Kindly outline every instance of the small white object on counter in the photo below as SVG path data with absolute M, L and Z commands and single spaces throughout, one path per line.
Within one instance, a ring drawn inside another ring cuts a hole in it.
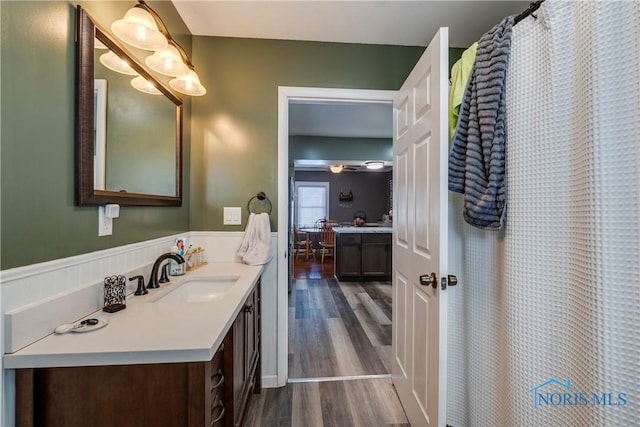
M 109 365 L 209 361 L 220 345 L 253 287 L 262 273 L 264 267 L 235 263 L 211 263 L 183 276 L 172 277 L 170 282 L 144 296 L 128 296 L 127 309 L 114 313 L 97 312 L 87 317 L 97 317 L 98 313 L 101 319 L 109 322 L 109 327 L 104 327 L 89 334 L 52 334 L 12 354 L 4 354 L 4 368 L 12 369 L 25 368 Z M 199 303 L 179 302 L 163 303 L 161 295 L 172 291 L 188 280 L 218 276 L 237 276 L 238 280 L 223 298 Z
M 73 324 L 62 324 L 55 328 L 54 332 L 57 334 L 62 334 L 70 332 L 88 332 L 100 329 L 108 324 L 108 319 L 95 319 L 96 323 L 94 324 L 85 323 L 85 321 L 77 322 Z

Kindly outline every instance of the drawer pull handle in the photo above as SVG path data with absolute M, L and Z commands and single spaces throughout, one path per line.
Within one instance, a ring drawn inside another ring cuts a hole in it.
M 224 376 L 222 371 L 218 369 L 218 373 L 214 376 L 218 376 L 219 378 L 218 382 L 214 385 L 211 386 L 210 390 L 211 392 L 216 389 L 220 387 L 224 382 Z
M 224 349 L 224 343 L 222 343 L 219 348 L 215 353 L 216 354 L 217 354 L 223 351 Z
M 212 427 L 217 423 L 223 419 L 225 414 L 225 409 L 224 405 L 222 401 L 220 401 L 220 403 L 214 407 L 212 409 L 212 414 L 216 409 L 221 408 L 220 414 L 214 419 L 212 420 L 210 424 Z
M 247 313 L 253 313 L 254 309 L 254 305 L 252 304 L 244 307 L 244 312 Z

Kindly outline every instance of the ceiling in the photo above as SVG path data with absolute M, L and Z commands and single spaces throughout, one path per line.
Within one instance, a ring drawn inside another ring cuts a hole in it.
M 529 1 L 338 1 L 316 0 L 307 1 L 171 0 L 193 35 L 311 41 L 417 46 L 426 46 L 440 27 L 449 27 L 450 47 L 467 47 L 506 16 L 519 13 L 527 8 Z
M 171 0 L 192 34 L 206 36 L 272 39 L 414 46 L 426 46 L 441 26 L 449 27 L 449 44 L 453 47 L 467 47 L 506 16 L 520 13 L 527 8 L 529 1 L 341 1 L 319 0 L 293 1 L 195 0 Z M 354 105 L 291 103 L 290 108 L 290 134 L 316 136 L 392 138 L 392 111 L 390 105 Z M 314 168 L 310 164 L 297 167 Z

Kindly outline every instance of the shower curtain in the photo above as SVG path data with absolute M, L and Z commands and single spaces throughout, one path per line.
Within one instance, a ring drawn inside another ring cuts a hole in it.
M 640 425 L 640 1 L 566 1 L 546 0 L 535 15 L 514 26 L 507 85 L 507 217 L 503 232 L 480 231 L 462 222 L 462 195 L 450 193 L 450 273 L 459 275 L 459 286 L 449 289 L 448 330 L 448 424 L 452 426 L 599 426 Z

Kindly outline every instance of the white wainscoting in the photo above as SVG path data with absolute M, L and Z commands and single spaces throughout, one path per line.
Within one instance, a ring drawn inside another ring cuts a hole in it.
M 185 236 L 188 244 L 205 248 L 205 260 L 209 262 L 239 262 L 236 252 L 245 232 L 205 232 L 193 231 L 90 253 L 7 270 L 0 272 L 0 304 L 2 311 L 0 318 L 0 347 L 2 354 L 15 351 L 49 334 L 59 324 L 72 322 L 100 309 L 102 305 L 104 277 L 121 274 L 129 277 L 139 274 L 148 276 L 153 262 L 161 254 L 167 252 L 177 236 Z M 264 387 L 277 387 L 277 303 L 277 272 L 276 263 L 273 259 L 265 268 L 262 278 L 262 383 Z M 14 425 L 15 388 L 13 371 L 0 369 L 3 401 L 0 417 L 3 426 Z M 272 233 L 272 244 L 276 254 L 277 233 Z M 132 293 L 137 285 L 132 282 L 127 285 L 127 292 Z

